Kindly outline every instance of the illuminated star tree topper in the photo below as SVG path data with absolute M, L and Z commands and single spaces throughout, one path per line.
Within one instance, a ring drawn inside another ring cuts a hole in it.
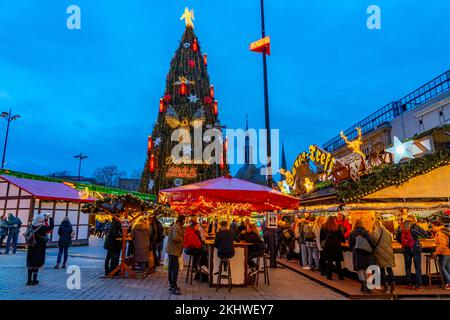
M 185 20 L 186 27 L 189 28 L 194 28 L 193 20 L 195 20 L 194 14 L 194 10 L 192 8 L 190 11 L 188 7 L 185 7 L 185 10 L 183 14 L 180 18 L 180 20 Z

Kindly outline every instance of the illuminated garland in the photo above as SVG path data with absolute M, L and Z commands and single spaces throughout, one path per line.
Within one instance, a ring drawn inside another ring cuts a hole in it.
M 125 210 L 125 208 L 130 209 L 134 211 L 141 211 L 146 212 L 152 210 L 155 215 L 173 216 L 176 214 L 167 205 L 159 204 L 144 200 L 131 194 L 127 194 L 125 195 L 116 195 L 98 200 L 93 203 L 89 203 L 82 206 L 81 212 L 89 214 L 109 214 L 107 213 L 119 214 Z
M 442 151 L 406 162 L 398 164 L 390 164 L 377 167 L 371 174 L 363 177 L 358 182 L 352 182 L 348 181 L 338 185 L 336 189 L 339 201 L 350 202 L 356 201 L 365 196 L 387 187 L 392 186 L 398 186 L 408 181 L 413 177 L 424 174 L 442 166 L 450 164 L 450 148 Z

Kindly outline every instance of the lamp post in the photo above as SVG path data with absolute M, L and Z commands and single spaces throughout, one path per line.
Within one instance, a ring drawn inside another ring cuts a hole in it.
M 2 112 L 0 116 L 6 120 L 7 122 L 7 126 L 5 140 L 3 152 L 1 167 L 1 169 L 3 169 L 5 164 L 5 158 L 7 145 L 9 132 L 9 129 L 11 121 L 18 120 L 16 119 L 20 118 L 20 115 L 12 115 L 12 111 L 10 108 L 9 112 Z
M 268 89 L 267 68 L 267 62 L 266 60 L 267 50 L 265 46 L 262 53 L 263 61 L 263 68 L 264 90 L 264 99 L 265 121 L 266 134 L 267 150 L 267 155 L 268 161 L 267 165 L 269 169 L 267 179 L 267 185 L 271 188 L 273 184 L 272 171 L 271 173 L 272 168 L 271 167 L 272 163 L 271 158 L 271 141 L 270 130 L 269 107 Z M 261 14 L 261 28 L 262 38 L 265 38 L 265 30 L 264 7 L 264 0 L 260 0 Z
M 78 177 L 78 182 L 80 181 L 81 165 L 82 160 L 86 159 L 89 157 L 85 155 L 84 156 L 81 152 L 80 154 L 73 157 L 79 159 Z

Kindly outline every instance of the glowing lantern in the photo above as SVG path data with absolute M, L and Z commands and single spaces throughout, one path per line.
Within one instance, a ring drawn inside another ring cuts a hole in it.
M 210 90 L 210 94 L 211 98 L 214 98 L 214 87 L 211 83 Z
M 153 141 L 151 136 L 148 136 L 148 152 L 150 153 L 152 151 L 153 147 Z
M 149 169 L 152 174 L 155 170 L 155 157 L 153 153 L 150 157 L 149 164 Z
M 208 63 L 207 62 L 207 55 L 208 54 L 204 53 L 203 57 L 203 61 L 205 65 L 206 67 Z
M 164 101 L 161 97 L 159 104 L 159 113 L 165 112 L 164 111 Z
M 193 52 L 197 52 L 198 50 L 198 43 L 196 38 L 195 38 L 191 47 L 193 51 Z
M 181 83 L 179 89 L 180 96 L 181 95 L 185 95 L 187 92 L 187 88 L 186 83 Z
M 214 100 L 213 111 L 214 115 L 217 115 L 218 113 L 218 104 L 217 100 Z

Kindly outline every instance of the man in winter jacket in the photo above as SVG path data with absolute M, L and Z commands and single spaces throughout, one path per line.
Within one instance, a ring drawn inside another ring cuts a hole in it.
M 17 250 L 18 240 L 18 238 L 22 224 L 22 222 L 19 218 L 14 216 L 13 214 L 9 213 L 7 221 L 7 225 L 9 229 L 8 237 L 7 238 L 5 254 L 9 254 L 11 243 L 13 247 L 13 252 L 11 253 L 15 254 Z
M 442 223 L 437 221 L 433 223 L 433 232 L 435 235 L 436 250 L 434 254 L 438 255 L 440 264 L 440 268 L 443 275 L 446 281 L 445 289 L 450 290 L 450 259 L 449 236 L 444 233 L 445 227 Z
M 422 289 L 422 276 L 421 249 L 420 238 L 423 237 L 424 238 L 428 236 L 427 232 L 417 225 L 414 217 L 410 217 L 404 221 L 404 223 L 397 229 L 396 236 L 396 240 L 402 245 L 402 249 L 404 257 L 405 265 L 405 271 L 409 289 L 413 289 L 412 280 L 412 276 L 411 272 L 412 262 L 414 262 L 416 283 L 415 284 L 415 289 L 417 290 Z
M 166 247 L 166 251 L 169 258 L 168 270 L 169 286 L 170 284 L 169 291 L 171 293 L 177 295 L 181 294 L 180 288 L 178 287 L 177 283 L 179 267 L 179 258 L 182 254 L 183 247 L 184 233 L 184 228 L 185 216 L 180 214 L 175 223 L 171 227 L 168 233 L 168 239 Z

